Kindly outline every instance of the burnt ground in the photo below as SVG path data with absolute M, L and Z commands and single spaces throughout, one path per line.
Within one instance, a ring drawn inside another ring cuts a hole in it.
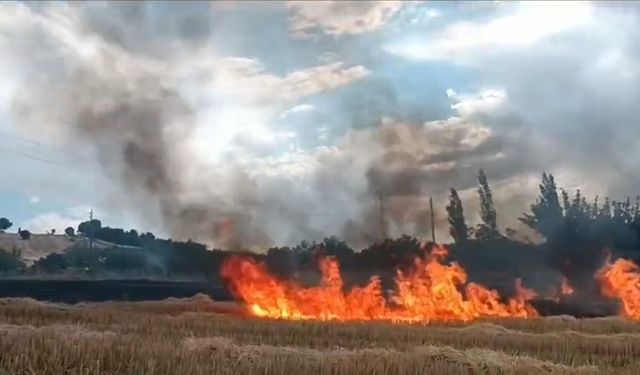
M 116 301 L 150 301 L 166 299 L 170 297 L 179 298 L 188 298 L 200 293 L 208 295 L 215 301 L 229 301 L 233 298 L 224 288 L 203 282 L 184 282 L 137 280 L 0 280 L 0 298 L 19 297 L 27 297 L 42 301 L 65 303 Z

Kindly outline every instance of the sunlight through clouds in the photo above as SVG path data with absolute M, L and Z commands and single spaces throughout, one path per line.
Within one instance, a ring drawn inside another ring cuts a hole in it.
M 485 22 L 459 21 L 447 26 L 444 30 L 433 32 L 427 35 L 406 37 L 402 40 L 389 43 L 383 47 L 389 53 L 403 57 L 419 60 L 453 60 L 466 59 L 469 54 L 486 52 L 482 48 L 520 48 L 529 46 L 546 37 L 563 32 L 587 23 L 591 19 L 592 7 L 588 2 L 559 2 L 533 1 L 518 3 L 513 13 L 500 16 Z

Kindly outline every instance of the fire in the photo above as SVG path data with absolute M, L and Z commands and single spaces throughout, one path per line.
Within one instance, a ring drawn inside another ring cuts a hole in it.
M 457 263 L 442 263 L 448 252 L 444 246 L 435 248 L 426 259 L 415 258 L 413 269 L 409 272 L 397 271 L 396 279 L 397 289 L 390 299 L 385 298 L 380 280 L 375 276 L 366 286 L 353 288 L 346 293 L 338 262 L 332 258 L 322 258 L 319 263 L 322 279 L 320 286 L 306 288 L 291 281 L 280 280 L 268 272 L 266 265 L 245 257 L 231 257 L 223 265 L 221 272 L 235 296 L 245 302 L 251 314 L 261 317 L 296 320 L 383 321 L 427 323 L 433 321 L 468 321 L 482 317 L 533 317 L 539 314 L 528 302 L 537 295 L 531 290 L 524 288 L 518 279 L 516 286 L 517 295 L 504 303 L 497 291 L 488 289 L 476 283 L 467 283 L 467 272 Z
M 600 271 L 598 272 L 597 277 L 601 284 L 601 292 L 606 296 L 619 299 L 622 303 L 623 308 L 622 315 L 628 318 L 635 319 L 640 319 L 640 267 L 631 261 L 623 259 L 617 259 L 613 264 L 608 260 Z
M 567 277 L 563 275 L 561 278 L 561 284 L 560 291 L 562 295 L 570 295 L 574 293 L 574 289 L 570 284 Z

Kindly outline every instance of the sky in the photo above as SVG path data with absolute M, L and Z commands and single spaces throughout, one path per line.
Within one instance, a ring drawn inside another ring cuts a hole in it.
M 172 238 L 193 238 L 214 246 L 258 249 L 337 235 L 358 246 L 379 238 L 379 193 L 383 198 L 388 235 L 407 234 L 428 236 L 428 196 L 434 196 L 439 237 L 447 239 L 445 198 L 451 186 L 460 190 L 469 223 L 479 221 L 476 182 L 477 170 L 484 168 L 494 189 L 500 228 L 519 228 L 517 218 L 536 197 L 541 171 L 553 172 L 562 188 L 621 199 L 640 193 L 640 108 L 640 2 L 393 2 L 170 2 L 124 3 L 92 2 L 0 3 L 0 182 L 0 215 L 33 232 L 61 231 L 86 219 L 90 209 L 105 225 L 136 228 Z

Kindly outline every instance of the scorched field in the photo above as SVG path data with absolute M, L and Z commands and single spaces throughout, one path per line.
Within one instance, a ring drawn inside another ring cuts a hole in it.
M 640 324 L 618 317 L 581 320 L 569 317 L 479 319 L 471 323 L 394 324 L 390 323 L 351 323 L 269 320 L 246 316 L 236 304 L 215 302 L 203 295 L 191 299 L 133 303 L 121 302 L 73 305 L 54 305 L 23 299 L 0 300 L 0 373 L 5 374 L 235 374 L 482 374 L 640 374 Z

